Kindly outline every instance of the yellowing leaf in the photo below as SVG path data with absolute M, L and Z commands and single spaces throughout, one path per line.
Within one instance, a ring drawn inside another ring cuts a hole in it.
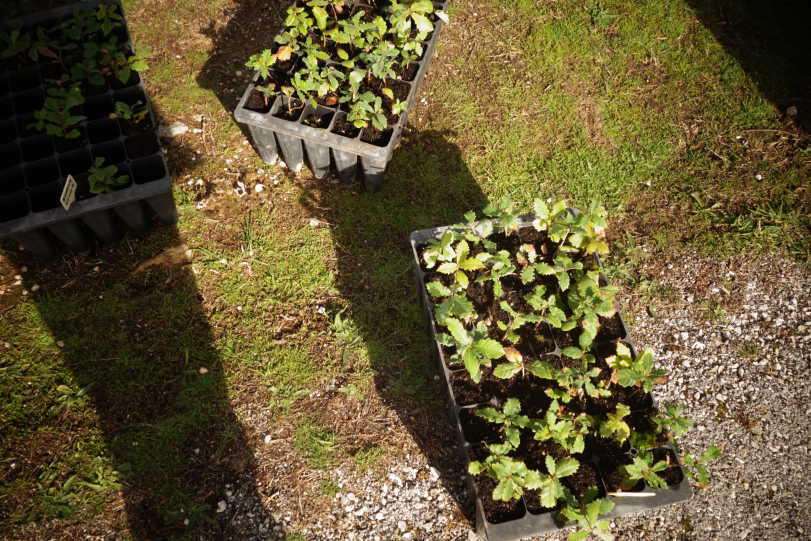
M 291 57 L 292 51 L 291 47 L 286 45 L 279 48 L 275 55 L 278 60 L 283 61 L 288 61 Z
M 512 363 L 519 363 L 523 360 L 522 354 L 518 350 L 513 347 L 508 346 L 504 348 L 504 352 L 506 359 Z

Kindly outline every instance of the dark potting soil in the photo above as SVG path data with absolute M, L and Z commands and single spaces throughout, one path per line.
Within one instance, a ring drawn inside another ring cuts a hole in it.
M 592 487 L 597 487 L 600 498 L 606 495 L 600 479 L 598 471 L 594 464 L 587 462 L 581 460 L 580 465 L 577 472 L 565 478 L 560 482 L 581 500 L 585 495 L 588 490 Z
M 486 518 L 488 522 L 496 524 L 518 519 L 525 515 L 525 509 L 521 499 L 507 502 L 497 501 L 492 498 L 492 493 L 498 483 L 494 480 L 484 475 L 480 475 L 475 478 L 475 481 Z
M 277 61 L 274 65 L 274 72 L 279 73 L 284 73 L 290 70 L 295 64 L 297 60 L 296 56 L 291 56 L 291 58 L 287 60 L 283 61 Z
M 619 313 L 615 313 L 612 317 L 608 318 L 599 317 L 599 326 L 595 341 L 603 342 L 621 338 L 625 338 L 626 334 L 624 327 L 620 318 Z
M 254 88 L 245 103 L 244 108 L 260 113 L 265 114 L 269 112 L 272 106 L 273 100 L 268 98 L 266 94 Z
M 576 329 L 572 331 L 565 332 L 558 329 L 554 329 L 553 334 L 554 340 L 557 345 L 557 347 L 562 349 L 567 347 L 574 346 L 578 346 L 578 341 L 577 341 L 580 331 Z
M 386 79 L 386 87 L 391 89 L 396 99 L 402 101 L 406 100 L 410 91 L 411 86 L 405 82 L 399 81 L 392 79 Z M 388 97 L 384 96 L 383 98 L 387 105 L 392 102 Z
M 153 134 L 143 134 L 126 139 L 125 144 L 126 152 L 130 158 L 135 158 L 142 157 L 159 152 L 160 148 L 158 143 Z
M 592 349 L 597 361 L 600 366 L 608 366 L 605 360 L 609 357 L 615 355 L 617 345 L 620 340 L 614 339 L 615 340 L 603 341 L 595 341 L 592 345 Z M 626 346 L 630 347 L 629 343 L 623 342 Z
M 551 400 L 544 392 L 547 386 L 541 379 L 528 375 L 523 378 L 518 375 L 508 379 L 501 379 L 494 376 L 491 369 L 484 367 L 482 373 L 482 378 L 478 384 L 473 382 L 465 369 L 451 371 L 450 381 L 457 403 L 461 406 L 489 403 L 492 398 L 513 397 L 521 397 L 522 412 L 531 416 L 546 411 Z
M 308 116 L 303 120 L 303 124 L 316 128 L 325 129 L 328 127 L 333 117 L 334 113 L 325 113 L 320 115 L 313 113 Z
M 522 434 L 522 441 L 515 453 L 515 457 L 523 460 L 529 469 L 533 469 L 546 474 L 545 456 L 550 456 L 557 461 L 569 455 L 567 451 L 558 444 L 550 440 L 544 441 L 540 441 L 534 440 L 530 431 L 525 430 Z
M 80 136 L 72 139 L 56 137 L 53 138 L 54 144 L 54 148 L 57 153 L 63 153 L 83 147 L 87 144 L 88 140 L 82 128 Z
M 653 404 L 651 395 L 645 392 L 640 388 L 636 387 L 626 388 L 614 383 L 608 386 L 611 393 L 611 397 L 588 397 L 586 412 L 592 415 L 599 415 L 615 411 L 617 404 L 622 403 L 628 405 L 632 412 L 641 412 L 645 413 L 649 412 Z
M 154 127 L 148 116 L 138 123 L 127 120 L 119 120 L 119 127 L 123 135 L 128 137 L 148 133 L 154 131 Z
M 599 469 L 607 492 L 615 492 L 620 491 L 637 492 L 642 491 L 645 487 L 645 483 L 641 480 L 636 482 L 626 481 L 620 469 L 624 465 L 632 463 L 633 459 L 628 455 L 612 455 L 608 454 L 600 457 L 599 465 Z
M 357 136 L 361 129 L 355 127 L 353 124 L 347 121 L 345 116 L 340 116 L 336 121 L 333 127 L 332 132 L 346 137 L 353 138 Z
M 405 81 L 413 81 L 419 69 L 419 65 L 415 62 L 411 62 L 405 66 L 397 66 L 394 70 L 396 75 L 398 79 Z
M 360 140 L 377 146 L 384 147 L 387 145 L 391 138 L 393 133 L 393 129 L 379 130 L 370 125 L 365 128 Z M 391 119 L 388 125 L 392 125 Z
M 303 112 L 304 104 L 296 98 L 293 98 L 288 100 L 281 106 L 273 116 L 290 121 L 297 121 Z
M 492 424 L 475 414 L 475 408 L 465 408 L 460 410 L 459 414 L 459 418 L 465 440 L 470 443 L 476 443 L 480 442 L 491 443 L 499 443 L 503 440 L 503 436 L 499 432 L 496 425 Z

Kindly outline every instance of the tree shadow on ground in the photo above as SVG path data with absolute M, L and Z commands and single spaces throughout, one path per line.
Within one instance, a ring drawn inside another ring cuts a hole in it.
M 244 64 L 253 55 L 273 46 L 275 36 L 280 32 L 287 8 L 292 4 L 294 0 L 237 0 L 237 5 L 233 13 L 229 14 L 228 24 L 221 28 L 214 22 L 201 32 L 210 38 L 213 44 L 211 53 L 197 76 L 199 86 L 210 90 L 216 95 L 225 110 L 232 114 L 249 79 L 253 74 Z M 234 89 L 234 75 L 237 70 L 242 72 L 243 84 Z M 253 144 L 246 128 L 240 125 L 243 132 Z
M 37 429 L 30 436 L 17 438 L 17 454 L 31 459 L 20 459 L 19 475 L 34 474 L 44 466 L 35 458 L 43 453 L 55 457 L 92 444 L 88 441 L 60 442 L 60 436 L 43 438 L 49 431 L 71 440 L 100 428 L 103 433 L 103 456 L 109 456 L 117 475 L 125 510 L 111 511 L 108 504 L 94 523 L 81 523 L 81 535 L 106 533 L 105 525 L 138 540 L 173 539 L 269 539 L 274 531 L 284 537 L 263 506 L 256 488 L 254 457 L 245 433 L 231 408 L 223 369 L 202 304 L 203 299 L 185 255 L 186 249 L 176 227 L 161 227 L 143 238 L 128 237 L 112 248 L 99 248 L 94 254 L 66 255 L 44 266 L 15 250 L 7 254 L 16 268 L 28 267 L 24 284 L 30 291 L 35 281 L 42 289 L 29 301 L 35 305 L 40 323 L 61 347 L 59 366 L 69 369 L 77 389 L 85 389 L 97 417 L 76 421 L 78 426 L 62 427 L 62 420 L 45 418 L 32 420 Z M 61 523 L 62 538 L 72 538 L 70 525 Z M 19 362 L 37 362 L 21 356 Z M 55 485 L 63 485 L 66 479 L 56 479 Z
M 736 58 L 742 67 L 756 83 L 763 94 L 785 115 L 792 106 L 798 109 L 793 121 L 807 133 L 811 132 L 811 71 L 808 56 L 811 49 L 811 33 L 808 29 L 808 3 L 803 0 L 795 0 L 787 2 L 772 2 L 760 0 L 687 0 L 704 26 L 710 29 L 729 54 Z
M 356 184 L 349 186 L 327 181 L 303 180 L 300 201 L 317 220 L 330 224 L 337 260 L 337 288 L 348 303 L 346 313 L 358 328 L 367 347 L 378 393 L 386 405 L 392 408 L 433 467 L 439 471 L 443 483 L 469 521 L 474 520 L 472 503 L 464 488 L 465 472 L 454 431 L 446 416 L 447 395 L 434 354 L 435 350 L 426 333 L 428 322 L 417 295 L 409 236 L 412 231 L 461 221 L 465 211 L 482 207 L 487 201 L 465 164 L 458 147 L 443 133 L 428 131 L 415 134 L 397 150 L 388 168 L 382 190 L 371 195 Z

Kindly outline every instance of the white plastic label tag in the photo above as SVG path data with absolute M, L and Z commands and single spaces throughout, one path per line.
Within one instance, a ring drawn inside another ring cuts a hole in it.
M 60 201 L 65 210 L 69 210 L 70 207 L 76 198 L 76 194 L 77 184 L 73 176 L 69 174 L 66 179 L 66 180 L 60 199 Z

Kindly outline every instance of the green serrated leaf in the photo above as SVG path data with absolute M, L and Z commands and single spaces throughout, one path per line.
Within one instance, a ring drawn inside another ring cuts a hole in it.
M 445 297 L 451 294 L 451 290 L 447 287 L 437 280 L 435 280 L 426 284 L 426 288 L 429 294 L 433 297 Z
M 494 376 L 501 379 L 507 379 L 513 377 L 516 373 L 520 371 L 521 367 L 520 365 L 515 363 L 505 362 L 497 365 L 493 371 Z
M 561 354 L 574 359 L 580 359 L 583 355 L 584 352 L 580 349 L 573 346 L 569 346 L 561 349 Z
M 466 345 L 470 343 L 471 339 L 469 336 L 462 323 L 457 319 L 448 317 L 445 321 L 445 326 L 447 327 L 451 334 L 458 343 Z
M 556 379 L 556 371 L 548 362 L 537 360 L 539 361 L 534 361 L 527 366 L 527 370 L 535 376 L 539 378 L 554 380 Z
M 428 18 L 421 14 L 416 13 L 412 13 L 412 18 L 419 32 L 423 33 L 427 33 L 433 31 L 433 25 Z
M 476 341 L 475 345 L 475 349 L 490 359 L 495 359 L 503 357 L 505 354 L 502 344 L 496 340 L 488 338 Z
M 572 458 L 565 458 L 557 463 L 556 470 L 556 476 L 559 478 L 567 477 L 575 473 L 578 469 L 580 464 L 576 459 Z

